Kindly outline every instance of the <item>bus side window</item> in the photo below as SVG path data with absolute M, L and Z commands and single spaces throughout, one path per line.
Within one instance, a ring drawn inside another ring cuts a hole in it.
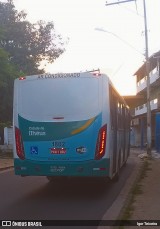
M 116 128 L 117 130 L 117 109 L 118 111 L 117 106 L 117 99 L 113 90 L 110 85 L 109 95 L 110 93 L 110 105 L 111 119 L 111 128 L 115 130 Z

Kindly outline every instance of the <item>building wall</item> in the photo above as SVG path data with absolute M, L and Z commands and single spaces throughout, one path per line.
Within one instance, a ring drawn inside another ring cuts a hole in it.
M 150 89 L 151 119 L 151 136 L 152 148 L 156 147 L 156 139 L 160 140 L 157 136 L 158 132 L 156 128 L 160 128 L 160 127 L 157 127 L 156 115 L 160 110 L 160 77 L 159 64 L 156 66 L 154 57 L 150 59 L 155 62 L 154 63 L 154 67 L 155 68 L 151 69 L 150 76 Z M 135 108 L 135 114 L 132 119 L 139 119 L 139 124 L 137 125 L 133 125 L 135 136 L 135 146 L 145 147 L 147 142 L 147 126 L 146 122 L 147 118 L 147 108 L 146 104 L 147 102 L 147 98 L 145 103 L 140 102 L 138 107 Z M 137 90 L 138 94 L 142 95 L 145 97 L 147 97 L 147 90 L 146 83 L 145 70 L 142 71 L 142 66 L 137 72 Z
M 4 144 L 7 145 L 13 145 L 13 128 L 12 127 L 8 128 L 10 127 L 5 127 L 4 130 Z

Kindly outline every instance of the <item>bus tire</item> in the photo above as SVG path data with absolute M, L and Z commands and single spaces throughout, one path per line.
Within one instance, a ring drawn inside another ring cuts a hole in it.
M 49 182 L 63 181 L 64 181 L 69 177 L 57 176 L 48 176 L 45 178 L 47 178 Z
M 112 181 L 114 182 L 118 182 L 119 178 L 119 169 L 113 178 Z
M 120 174 L 120 158 L 119 156 L 118 162 L 118 166 L 117 171 L 115 175 L 112 180 L 114 181 L 112 182 L 118 182 Z
M 49 182 L 53 182 L 55 179 L 56 178 L 52 176 L 48 176 L 45 178 L 47 178 Z
M 126 167 L 127 163 L 127 161 L 125 161 L 123 165 L 123 167 Z

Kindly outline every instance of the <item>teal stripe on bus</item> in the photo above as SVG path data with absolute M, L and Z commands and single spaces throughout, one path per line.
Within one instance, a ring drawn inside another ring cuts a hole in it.
M 57 122 L 38 122 L 30 121 L 24 118 L 19 115 L 18 116 L 19 127 L 21 131 L 23 137 L 23 141 L 46 141 L 57 140 L 67 138 L 79 133 L 80 132 L 84 131 L 91 126 L 94 121 L 96 121 L 96 119 L 100 118 L 101 114 L 99 114 L 99 115 L 91 119 L 81 121 Z
M 64 162 L 60 161 L 48 162 L 39 162 L 30 160 L 26 160 L 14 159 L 15 173 L 17 175 L 24 175 L 29 176 L 27 175 L 44 176 L 70 176 L 95 177 L 102 177 L 109 176 L 109 171 L 110 161 L 111 160 L 106 158 L 99 161 L 92 160 L 88 161 L 80 162 Z M 102 170 L 98 169 L 102 167 Z

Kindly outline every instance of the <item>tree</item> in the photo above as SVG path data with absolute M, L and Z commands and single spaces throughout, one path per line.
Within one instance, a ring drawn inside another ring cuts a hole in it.
M 0 2 L 0 30 L 4 36 L 0 36 L 0 48 L 2 48 L 9 53 L 10 61 L 17 66 L 18 70 L 30 75 L 33 74 L 42 73 L 45 71 L 39 69 L 42 60 L 46 60 L 50 63 L 53 63 L 55 59 L 59 57 L 64 51 L 63 44 L 61 36 L 55 33 L 54 26 L 53 22 L 49 22 L 39 21 L 37 23 L 33 24 L 26 20 L 27 14 L 23 11 L 19 12 L 16 10 L 12 0 L 8 0 L 8 2 L 4 3 Z
M 51 63 L 57 58 L 64 52 L 63 44 L 61 36 L 55 34 L 54 26 L 52 22 L 48 22 L 40 21 L 35 24 L 32 24 L 28 21 L 26 19 L 27 14 L 23 11 L 19 12 L 16 10 L 12 0 L 8 0 L 7 2 L 0 2 L 0 128 L 7 123 L 12 121 L 13 85 L 14 79 L 20 76 L 26 74 L 30 75 L 33 74 L 43 73 L 45 71 L 39 69 L 42 60 L 45 60 Z
M 0 124 L 3 120 L 3 122 L 7 122 L 12 120 L 12 108 L 13 100 L 12 102 L 13 94 L 13 84 L 14 78 L 18 77 L 20 73 L 17 71 L 14 65 L 10 63 L 7 52 L 0 48 Z
M 18 77 L 18 73 L 15 68 L 9 61 L 8 55 L 4 50 L 0 48 L 0 144 L 4 143 L 3 142 L 3 131 L 4 127 L 9 125 L 10 123 L 11 125 L 12 115 L 12 108 L 13 100 L 12 102 L 13 94 L 13 83 L 14 77 Z M 1 32 L 0 34 L 1 36 Z

